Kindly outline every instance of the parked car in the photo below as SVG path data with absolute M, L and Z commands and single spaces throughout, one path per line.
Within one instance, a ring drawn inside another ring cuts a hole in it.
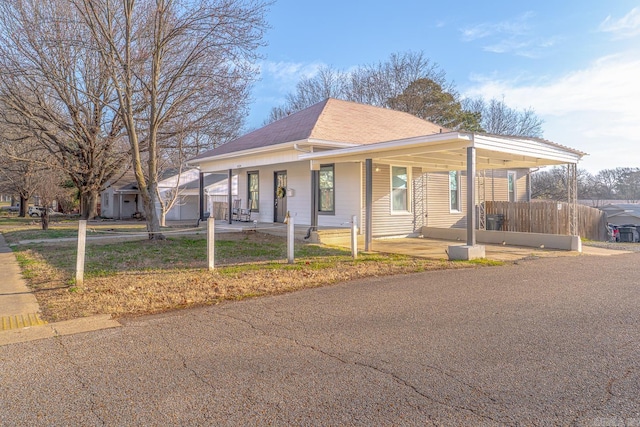
M 30 206 L 28 210 L 28 215 L 32 217 L 40 217 L 44 211 L 46 207 L 36 206 Z M 48 208 L 48 213 L 52 215 L 53 211 L 51 208 Z
M 11 212 L 19 212 L 20 208 L 20 206 L 18 205 L 9 205 L 11 206 L 6 206 L 0 207 L 0 210 Z

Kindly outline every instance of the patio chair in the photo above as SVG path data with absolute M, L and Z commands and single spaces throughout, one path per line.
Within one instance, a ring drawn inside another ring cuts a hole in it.
M 251 206 L 252 202 L 250 199 L 248 202 L 247 208 L 239 208 L 237 216 L 237 220 L 247 222 L 251 221 Z
M 230 218 L 233 220 L 238 220 L 238 219 L 240 212 L 241 203 L 241 199 L 234 199 L 232 202 L 232 206 L 231 213 L 232 217 Z

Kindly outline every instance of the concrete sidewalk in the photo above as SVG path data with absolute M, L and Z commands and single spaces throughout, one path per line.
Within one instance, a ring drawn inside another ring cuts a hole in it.
M 75 320 L 49 324 L 40 318 L 40 309 L 36 298 L 27 286 L 22 276 L 16 257 L 6 243 L 4 237 L 0 233 L 0 345 L 70 334 L 120 326 L 115 320 L 110 319 L 109 315 L 94 316 Z

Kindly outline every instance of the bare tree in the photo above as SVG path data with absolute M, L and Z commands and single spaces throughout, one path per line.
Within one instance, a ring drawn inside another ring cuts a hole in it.
M 90 218 L 97 216 L 97 202 L 104 185 L 120 172 L 127 162 L 128 153 L 123 142 L 123 125 L 116 112 L 117 106 L 110 78 L 86 28 L 79 24 L 77 16 L 67 0 L 55 0 L 44 2 L 37 0 L 17 0 L 10 2 L 2 2 L 0 6 L 0 64 L 4 76 L 0 83 L 0 101 L 2 105 L 2 119 L 6 125 L 15 128 L 20 135 L 30 134 L 47 149 L 51 157 L 69 176 L 79 190 L 83 217 Z
M 602 171 L 598 176 L 602 178 L 607 177 L 606 180 L 613 180 L 614 193 L 616 198 L 627 201 L 630 203 L 636 203 L 640 198 L 640 168 L 622 167 L 616 167 L 618 168 Z
M 504 100 L 492 99 L 488 102 L 480 98 L 478 99 L 465 99 L 462 103 L 465 110 L 472 113 L 478 113 L 481 117 L 481 126 L 486 133 L 501 135 L 536 137 L 542 137 L 543 133 L 542 127 L 543 121 L 536 115 L 534 110 L 530 108 L 522 110 L 513 109 L 505 104 Z
M 181 123 L 181 132 L 189 124 L 188 129 L 201 131 L 227 111 L 236 113 L 233 117 L 240 117 L 245 107 L 249 85 L 257 70 L 252 65 L 265 28 L 264 15 L 267 3 L 250 0 L 204 0 L 196 2 L 184 2 L 169 0 L 123 0 L 118 3 L 83 0 L 70 0 L 82 18 L 83 24 L 88 27 L 113 83 L 119 106 L 117 113 L 126 128 L 133 164 L 133 169 L 143 201 L 150 239 L 163 239 L 156 207 L 158 197 L 159 163 L 163 156 L 162 142 L 174 136 L 173 124 Z
M 281 106 L 272 108 L 265 124 L 272 122 L 328 98 L 333 98 L 348 99 L 348 81 L 349 77 L 348 73 L 333 68 L 328 66 L 324 66 L 319 69 L 317 74 L 312 77 L 306 77 L 300 80 L 296 85 L 295 92 L 287 94 L 285 104 Z
M 400 95 L 413 82 L 420 79 L 429 79 L 435 82 L 447 92 L 454 94 L 453 86 L 446 82 L 445 73 L 422 52 L 393 53 L 386 61 L 368 65 L 361 66 L 349 71 L 338 70 L 330 67 L 322 67 L 315 76 L 303 79 L 297 84 L 294 92 L 287 95 L 283 106 L 274 107 L 265 123 L 271 122 L 312 105 L 329 97 L 384 107 L 390 107 L 389 99 Z
M 43 230 L 48 230 L 50 223 L 50 212 L 54 201 L 57 201 L 63 197 L 66 191 L 63 187 L 65 176 L 64 172 L 58 169 L 51 169 L 49 170 L 44 170 L 40 172 L 42 182 L 47 184 L 38 186 L 37 194 L 39 199 L 39 203 L 42 208 L 40 211 L 40 215 L 41 225 Z
M 385 61 L 359 67 L 350 74 L 351 79 L 348 92 L 347 99 L 356 102 L 384 107 L 389 107 L 388 103 L 389 99 L 398 96 L 414 81 L 425 78 L 429 79 L 437 83 L 446 91 L 454 93 L 454 87 L 446 81 L 446 74 L 437 64 L 432 61 L 422 52 L 411 52 L 394 53 Z
M 11 142 L 6 139 L 0 137 L 0 180 L 4 189 L 13 194 L 19 195 L 20 203 L 19 217 L 25 217 L 27 212 L 28 202 L 43 186 L 43 184 L 50 184 L 46 174 L 50 169 L 46 162 L 46 150 L 39 144 L 32 139 L 25 138 L 17 142 Z
M 547 168 L 537 171 L 531 174 L 532 199 L 542 199 L 558 201 L 568 201 L 567 177 L 568 178 L 566 166 L 558 166 L 557 167 Z M 591 198 L 592 176 L 589 172 L 583 169 L 577 169 L 577 182 L 579 198 L 586 199 Z

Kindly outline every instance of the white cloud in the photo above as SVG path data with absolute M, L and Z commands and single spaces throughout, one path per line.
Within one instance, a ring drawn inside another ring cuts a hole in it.
M 640 35 L 640 8 L 637 7 L 632 9 L 629 13 L 622 18 L 615 20 L 610 15 L 599 25 L 599 30 L 605 32 L 612 33 L 615 37 L 624 38 L 632 37 Z
M 640 59 L 637 53 L 628 53 L 600 58 L 589 66 L 557 77 L 500 79 L 495 76 L 487 77 L 474 76 L 475 86 L 465 91 L 464 96 L 503 99 L 507 105 L 516 108 L 533 108 L 544 121 L 545 138 L 594 154 L 585 161 L 591 170 L 629 165 L 640 166 L 640 85 L 637 80 L 640 75 Z M 602 147 L 608 147 L 624 155 L 614 155 L 612 150 L 610 158 L 602 157 Z
M 497 22 L 487 22 L 471 26 L 461 29 L 461 36 L 463 41 L 470 42 L 478 40 L 482 40 L 484 44 L 481 48 L 487 52 L 502 54 L 508 53 L 529 58 L 537 58 L 542 56 L 543 50 L 551 47 L 556 44 L 558 37 L 548 37 L 532 36 L 533 28 L 530 20 L 536 16 L 533 12 L 527 12 L 513 19 Z
M 530 26 L 528 22 L 535 14 L 532 12 L 527 12 L 511 20 L 507 20 L 498 22 L 487 22 L 478 24 L 461 29 L 462 37 L 462 41 L 471 41 L 497 35 L 503 35 L 514 36 L 527 34 L 530 30 Z
M 636 118 L 640 109 L 640 85 L 637 80 L 640 75 L 640 58 L 620 54 L 601 58 L 585 69 L 572 72 L 554 79 L 525 83 L 521 80 L 500 80 L 493 78 L 476 78 L 477 85 L 467 91 L 467 95 L 489 98 L 504 96 L 508 104 L 522 108 L 532 106 L 541 114 L 561 115 L 576 111 L 601 111 L 614 112 L 624 116 L 629 114 Z
M 318 72 L 325 64 L 320 62 L 304 63 L 300 62 L 283 62 L 263 61 L 260 66 L 261 72 L 261 76 L 263 80 L 272 80 L 282 87 L 288 89 L 293 88 L 298 81 L 303 78 L 309 78 L 315 76 Z

